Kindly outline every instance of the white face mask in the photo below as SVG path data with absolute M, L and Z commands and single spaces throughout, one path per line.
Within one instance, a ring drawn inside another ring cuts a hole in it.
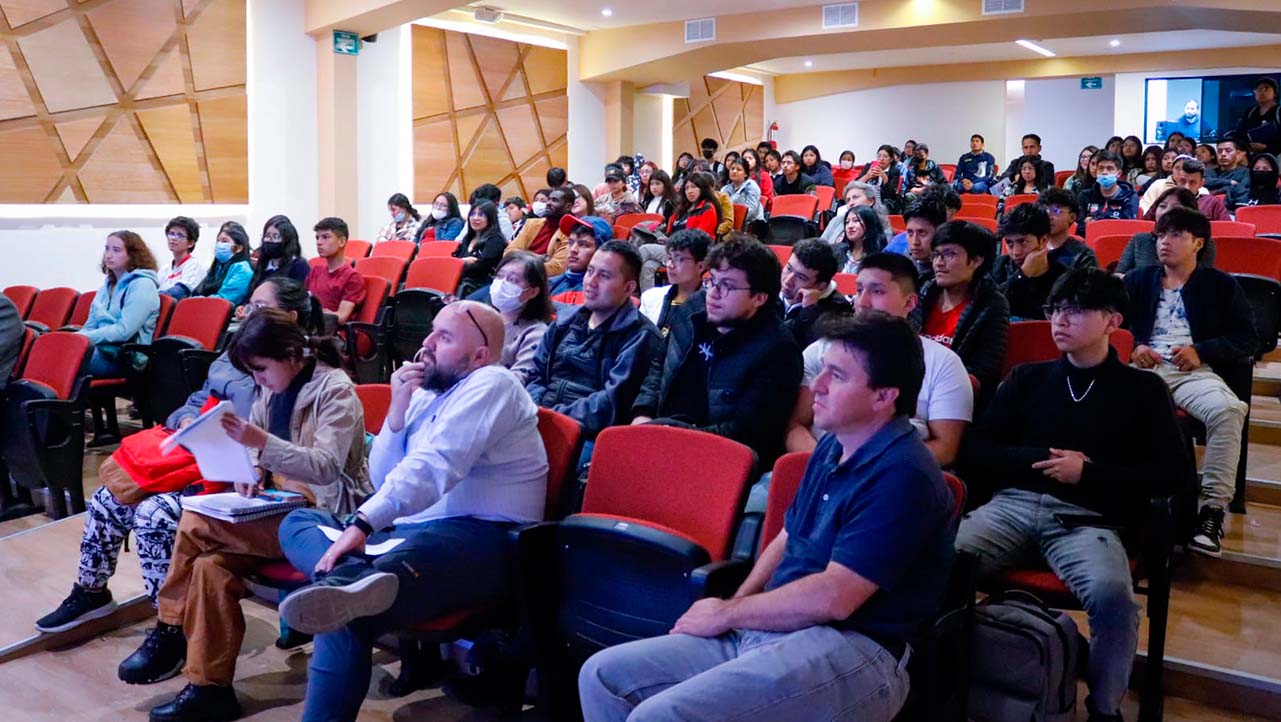
M 840 167 L 843 169 L 848 170 L 853 168 L 854 162 L 849 160 L 840 160 Z
M 490 303 L 501 312 L 511 312 L 520 309 L 524 304 L 520 297 L 524 289 L 517 285 L 501 278 L 496 278 L 491 282 L 490 291 Z
M 537 217 L 544 217 L 546 214 L 547 203 L 544 201 L 535 201 L 531 204 L 533 215 Z
M 433 208 L 431 212 L 433 219 L 438 220 L 443 220 L 447 215 L 449 211 L 437 208 Z

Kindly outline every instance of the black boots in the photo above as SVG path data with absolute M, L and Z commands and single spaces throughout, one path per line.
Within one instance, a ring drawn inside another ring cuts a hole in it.
M 200 686 L 189 684 L 184 687 L 173 701 L 153 708 L 150 713 L 150 722 L 228 722 L 239 718 L 242 712 L 232 688 L 214 685 Z
M 186 639 L 181 627 L 158 622 L 155 628 L 148 630 L 146 637 L 141 646 L 120 664 L 118 671 L 119 679 L 130 684 L 150 684 L 171 678 L 179 672 L 185 663 L 186 649 Z

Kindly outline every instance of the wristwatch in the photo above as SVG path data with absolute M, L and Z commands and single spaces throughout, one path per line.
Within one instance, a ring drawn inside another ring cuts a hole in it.
M 372 535 L 375 531 L 370 523 L 362 516 L 357 512 L 348 515 L 345 520 L 344 528 L 353 526 L 361 530 L 367 536 Z

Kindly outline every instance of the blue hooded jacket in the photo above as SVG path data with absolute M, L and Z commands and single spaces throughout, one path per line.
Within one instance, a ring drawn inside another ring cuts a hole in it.
M 107 355 L 114 355 L 121 345 L 132 343 L 147 345 L 151 343 L 156 327 L 160 305 L 157 273 L 148 269 L 136 269 L 124 274 L 113 287 L 106 280 L 91 305 L 89 316 L 80 333 L 86 336 Z

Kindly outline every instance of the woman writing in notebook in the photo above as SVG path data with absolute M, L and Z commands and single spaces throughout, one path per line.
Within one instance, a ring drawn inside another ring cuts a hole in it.
M 70 594 L 57 609 L 36 622 L 37 630 L 58 633 L 111 613 L 117 607 L 107 584 L 114 571 L 124 541 L 130 530 L 134 533 L 144 586 L 153 604 L 168 572 L 181 512 L 180 490 L 141 495 L 136 487 L 144 479 L 131 479 L 112 457 L 101 466 L 99 476 L 105 483 L 89 498 L 80 548 L 79 574 Z M 183 429 L 198 417 L 211 398 L 230 400 L 238 414 L 248 416 L 257 391 L 252 377 L 236 369 L 225 352 L 211 364 L 205 384 L 166 419 L 166 429 Z M 319 307 L 297 281 L 278 275 L 261 284 L 250 299 L 251 308 L 279 308 L 297 322 L 313 329 L 321 318 Z M 148 441 L 158 447 L 162 434 Z
M 251 376 L 260 389 L 247 421 L 238 417 L 223 423 L 229 437 L 245 446 L 260 475 L 255 483 L 242 485 L 236 490 L 251 496 L 256 488 L 278 488 L 301 493 L 318 507 L 340 514 L 350 513 L 371 489 L 365 461 L 363 412 L 353 384 L 340 367 L 338 348 L 332 338 L 308 338 L 290 314 L 267 307 L 253 312 L 234 337 L 228 354 L 234 367 Z M 158 623 L 137 651 L 120 665 L 119 677 L 132 684 L 152 683 L 172 676 L 181 668 L 189 683 L 173 700 L 151 710 L 152 720 L 231 720 L 241 715 L 231 683 L 246 624 L 239 603 L 248 593 L 245 576 L 263 562 L 284 558 L 277 537 L 280 515 L 236 523 L 224 522 L 191 512 L 182 515 L 168 577 L 159 592 Z

